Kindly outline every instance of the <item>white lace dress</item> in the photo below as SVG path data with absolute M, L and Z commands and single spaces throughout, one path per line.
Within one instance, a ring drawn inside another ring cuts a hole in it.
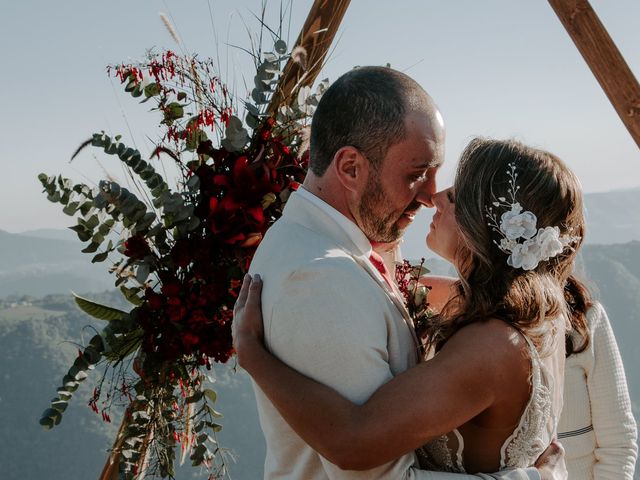
M 542 360 L 532 342 L 525 336 L 529 348 L 531 363 L 531 396 L 516 428 L 503 444 L 500 453 L 500 469 L 531 467 L 556 435 L 557 423 L 562 407 L 562 386 L 564 355 L 564 349 L 562 349 L 562 358 L 558 353 Z M 421 469 L 446 472 L 467 473 L 464 464 L 464 439 L 457 429 L 430 442 L 416 451 Z

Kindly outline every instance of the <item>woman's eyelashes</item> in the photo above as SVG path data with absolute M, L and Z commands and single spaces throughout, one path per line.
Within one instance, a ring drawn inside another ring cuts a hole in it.
M 450 203 L 455 203 L 454 196 L 454 192 L 452 190 L 448 190 L 450 191 L 447 191 L 447 199 L 448 199 Z

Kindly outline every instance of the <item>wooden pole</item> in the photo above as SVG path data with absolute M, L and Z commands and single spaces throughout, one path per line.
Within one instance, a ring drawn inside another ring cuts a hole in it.
M 275 92 L 270 101 L 267 113 L 272 114 L 285 102 L 292 96 L 299 87 L 313 84 L 321 68 L 349 4 L 351 0 L 315 0 L 302 29 L 293 47 L 302 47 L 306 53 L 306 58 L 303 65 L 291 59 L 287 62 Z
M 637 145 L 640 147 L 640 86 L 615 44 L 587 0 L 547 0 L 562 23 L 598 81 Z

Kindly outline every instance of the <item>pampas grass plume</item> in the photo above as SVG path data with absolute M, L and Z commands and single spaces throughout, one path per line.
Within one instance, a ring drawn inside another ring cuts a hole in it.
M 174 27 L 165 13 L 161 12 L 160 11 L 159 15 L 163 23 L 170 34 L 171 36 L 177 44 L 180 44 L 180 39 Z

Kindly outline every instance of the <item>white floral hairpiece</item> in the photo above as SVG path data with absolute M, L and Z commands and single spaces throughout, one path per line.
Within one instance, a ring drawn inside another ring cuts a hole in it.
M 491 206 L 485 208 L 489 226 L 503 238 L 499 241 L 493 240 L 499 249 L 508 254 L 507 264 L 515 268 L 521 268 L 526 271 L 535 269 L 541 261 L 545 261 L 558 255 L 573 243 L 579 241 L 581 236 L 561 235 L 559 226 L 537 227 L 537 218 L 535 214 L 529 211 L 523 211 L 523 207 L 516 200 L 516 194 L 519 189 L 515 161 L 508 164 L 509 186 L 508 191 L 509 200 L 505 197 L 494 198 Z M 497 215 L 494 211 L 493 207 L 505 207 L 509 210 L 501 214 L 499 222 Z

